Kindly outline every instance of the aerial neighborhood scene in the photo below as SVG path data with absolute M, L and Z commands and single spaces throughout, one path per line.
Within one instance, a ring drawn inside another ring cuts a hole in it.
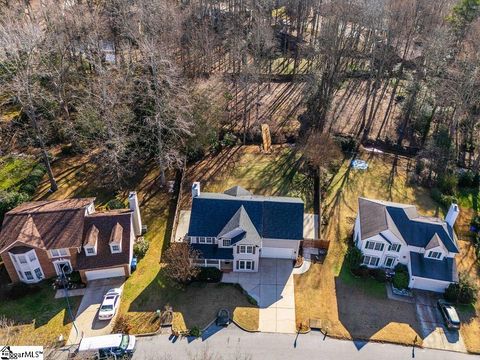
M 194 360 L 283 359 L 474 359 L 480 356 L 480 0 L 48 0 L 0 1 L 0 359 L 190 359 Z

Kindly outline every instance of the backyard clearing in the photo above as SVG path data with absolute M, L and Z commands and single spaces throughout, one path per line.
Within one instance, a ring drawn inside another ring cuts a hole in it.
M 342 264 L 357 212 L 359 196 L 416 204 L 422 213 L 434 215 L 437 209 L 435 203 L 430 199 L 427 190 L 407 186 L 406 179 L 407 168 L 412 165 L 410 160 L 389 155 L 362 154 L 358 157 L 365 160 L 369 163 L 368 170 L 354 170 L 349 167 L 350 162 L 346 160 L 330 184 L 324 210 L 329 220 L 324 237 L 331 241 L 328 253 L 323 264 L 314 264 L 306 274 L 295 276 L 295 293 L 297 326 L 308 325 L 310 319 L 318 319 L 323 328 L 329 335 L 340 338 L 384 341 L 411 345 L 417 338 L 417 344 L 421 344 L 420 329 L 415 313 L 415 308 L 413 304 L 389 300 L 386 295 L 385 285 L 370 279 L 356 279 Z

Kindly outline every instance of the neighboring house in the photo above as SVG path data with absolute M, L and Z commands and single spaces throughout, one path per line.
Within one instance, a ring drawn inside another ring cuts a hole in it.
M 186 238 L 194 249 L 198 250 L 201 256 L 198 265 L 203 266 L 214 266 L 225 271 L 239 271 L 254 272 L 258 271 L 260 258 L 271 258 L 296 259 L 300 244 L 303 239 L 303 227 L 304 205 L 303 201 L 297 198 L 256 196 L 241 187 L 236 186 L 222 193 L 200 193 L 200 183 L 196 182 L 192 187 L 192 208 L 188 232 Z
M 105 278 L 130 275 L 130 265 L 132 260 L 135 237 L 141 234 L 141 221 L 136 193 L 132 191 L 129 196 L 130 209 L 95 212 L 94 198 L 26 202 L 6 213 L 0 235 L 0 255 L 13 282 L 36 283 L 45 278 L 54 277 L 70 270 L 78 270 L 84 281 Z
M 459 251 L 453 227 L 460 210 L 456 204 L 452 204 L 444 220 L 434 217 L 428 217 L 419 215 L 415 206 L 363 198 L 359 198 L 359 212 L 355 223 L 354 234 L 354 241 L 356 245 L 363 253 L 363 264 L 372 268 L 378 267 L 393 268 L 399 263 L 407 265 L 410 274 L 409 287 L 414 288 L 439 292 L 443 292 L 450 283 L 458 281 L 457 271 L 454 257 Z

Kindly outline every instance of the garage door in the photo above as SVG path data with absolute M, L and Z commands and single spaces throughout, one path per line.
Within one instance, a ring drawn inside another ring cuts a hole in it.
M 443 293 L 450 283 L 447 282 L 439 281 L 417 277 L 416 277 L 413 283 L 413 288 L 431 291 Z
M 108 278 L 114 277 L 125 276 L 125 272 L 124 267 L 119 267 L 117 268 L 113 268 L 98 270 L 87 271 L 86 270 L 85 275 L 88 281 L 92 280 Z
M 261 257 L 266 258 L 274 258 L 291 259 L 295 259 L 294 252 L 294 250 L 289 248 L 283 248 L 264 247 L 261 251 Z

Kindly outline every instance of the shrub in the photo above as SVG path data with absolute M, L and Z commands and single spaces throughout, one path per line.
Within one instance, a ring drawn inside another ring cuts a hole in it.
M 0 218 L 2 218 L 5 213 L 17 206 L 21 203 L 29 200 L 30 196 L 25 193 L 13 191 L 0 191 Z
M 254 298 L 250 295 L 247 294 L 247 299 L 249 303 L 255 306 L 258 306 L 258 303 L 255 298 Z
M 451 195 L 447 195 L 442 193 L 439 188 L 433 188 L 431 192 L 431 195 L 434 200 L 438 203 L 445 208 L 448 208 L 452 203 L 456 203 L 459 201 L 458 200 L 455 196 Z
M 143 237 L 139 237 L 141 238 L 138 238 L 134 245 L 134 250 L 133 248 L 134 254 L 138 260 L 143 258 L 148 250 L 149 248 L 150 243 Z
M 112 333 L 116 333 L 129 334 L 131 330 L 131 326 L 128 321 L 128 317 L 122 314 L 119 314 L 116 319 L 114 325 L 112 329 Z
M 355 269 L 352 269 L 352 273 L 356 276 L 358 276 L 364 278 L 368 277 L 370 275 L 370 271 L 369 268 L 363 265 Z
M 15 300 L 28 296 L 35 294 L 41 291 L 41 287 L 37 285 L 30 285 L 23 283 L 14 283 L 6 293 L 6 297 L 11 300 Z
M 349 154 L 353 153 L 356 149 L 358 145 L 358 142 L 354 137 L 350 136 L 341 136 L 339 135 L 334 137 L 335 140 L 340 147 L 342 152 L 345 154 Z
M 470 188 L 474 187 L 475 178 L 475 174 L 471 171 L 463 171 L 465 172 L 461 172 L 458 176 L 458 186 L 461 188 Z
M 471 304 L 475 302 L 476 298 L 477 288 L 469 278 L 461 273 L 460 277 L 459 282 L 450 284 L 445 291 L 444 296 L 447 301 L 464 304 Z
M 201 331 L 197 326 L 192 327 L 189 331 L 189 335 L 197 338 L 200 337 L 202 332 Z
M 82 280 L 79 271 L 74 271 L 68 276 L 70 281 L 73 283 L 82 283 Z
M 20 188 L 21 192 L 25 193 L 31 196 L 36 192 L 37 185 L 36 187 L 34 184 L 28 183 L 24 183 Z
M 362 260 L 362 254 L 361 250 L 354 246 L 350 247 L 346 255 L 346 260 L 349 267 L 352 271 L 354 271 L 360 267 Z
M 111 200 L 107 202 L 106 207 L 109 210 L 119 209 L 123 209 L 125 208 L 125 204 L 121 201 L 117 199 L 111 199 Z
M 217 268 L 213 267 L 202 267 L 199 272 L 196 278 L 197 281 L 208 282 L 212 282 L 210 283 L 216 282 L 220 282 L 222 276 L 222 272 Z
M 396 272 L 394 276 L 393 277 L 393 285 L 398 289 L 404 289 L 408 288 L 409 281 L 409 277 L 408 273 L 402 272 Z
M 385 270 L 379 268 L 375 268 L 375 269 L 370 270 L 370 273 L 373 278 L 379 282 L 384 283 L 382 282 L 386 282 L 386 275 Z
M 458 183 L 458 178 L 453 173 L 449 173 L 442 176 L 438 181 L 438 186 L 442 194 L 449 195 L 454 195 L 456 187 L 457 187 Z
M 223 147 L 229 147 L 233 146 L 237 144 L 238 138 L 233 134 L 229 132 L 228 132 L 223 136 L 223 141 L 222 139 L 221 143 Z
M 408 274 L 408 267 L 406 265 L 399 263 L 395 266 L 395 269 L 394 269 L 396 273 L 401 272 Z

